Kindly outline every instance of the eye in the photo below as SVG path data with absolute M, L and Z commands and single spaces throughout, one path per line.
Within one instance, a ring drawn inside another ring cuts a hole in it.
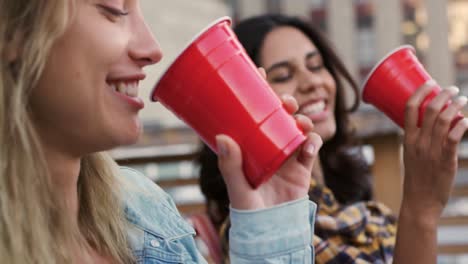
M 291 79 L 291 75 L 287 74 L 289 75 L 282 75 L 276 76 L 269 78 L 271 82 L 276 83 L 282 83 L 287 81 Z
M 287 67 L 279 67 L 269 72 L 267 76 L 269 81 L 269 82 L 276 83 L 283 83 L 289 81 L 292 77 L 293 73 L 292 70 Z
M 324 69 L 324 65 L 321 59 L 316 58 L 308 60 L 306 66 L 309 71 L 313 72 L 317 72 L 323 69 Z
M 317 72 L 323 69 L 324 67 L 324 65 L 322 64 L 318 65 L 310 65 L 306 67 L 312 72 Z
M 113 16 L 117 17 L 121 17 L 126 16 L 130 13 L 127 11 L 126 11 L 116 8 L 105 5 L 98 4 L 97 6 L 102 10 Z

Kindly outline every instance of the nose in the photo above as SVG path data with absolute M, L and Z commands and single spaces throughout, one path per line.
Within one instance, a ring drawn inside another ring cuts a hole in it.
M 300 71 L 299 82 L 297 92 L 301 94 L 306 94 L 311 92 L 315 90 L 323 85 L 323 80 L 320 75 L 316 74 L 315 74 L 308 69 L 304 69 Z
M 133 30 L 132 38 L 129 45 L 129 56 L 142 68 L 146 66 L 154 64 L 160 61 L 163 55 L 159 44 L 147 25 L 142 19 Z

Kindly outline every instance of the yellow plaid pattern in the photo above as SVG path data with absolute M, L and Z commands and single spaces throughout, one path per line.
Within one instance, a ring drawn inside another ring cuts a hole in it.
M 332 192 L 327 187 L 317 184 L 317 181 L 312 180 L 309 194 L 310 198 L 318 204 L 318 210 L 316 218 L 314 236 L 312 240 L 315 251 L 315 263 L 320 264 L 348 263 L 350 264 L 373 263 L 391 263 L 394 249 L 396 234 L 396 221 L 391 211 L 387 207 L 380 203 L 372 201 L 368 202 L 360 202 L 349 205 L 341 205 L 335 198 Z M 229 219 L 224 224 L 220 231 L 221 239 L 223 247 L 225 263 L 229 263 L 228 256 L 228 239 Z

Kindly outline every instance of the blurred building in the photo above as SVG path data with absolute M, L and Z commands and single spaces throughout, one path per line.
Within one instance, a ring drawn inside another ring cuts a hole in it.
M 226 1 L 222 0 L 206 0 L 198 1 L 176 0 L 167 1 L 145 0 L 140 0 L 142 8 L 146 20 L 160 45 L 163 52 L 163 59 L 158 64 L 150 66 L 145 69 L 147 77 L 141 85 L 142 87 L 141 95 L 145 100 L 145 108 L 141 113 L 141 117 L 146 124 L 151 127 L 178 127 L 183 126 L 182 122 L 177 119 L 167 110 L 158 103 L 149 102 L 150 91 L 165 70 L 170 64 L 187 45 L 196 34 L 206 27 L 209 23 L 222 16 L 226 16 L 231 14 L 230 8 Z
M 291 0 L 231 0 L 234 17 L 239 19 L 267 12 L 276 12 L 300 16 L 318 25 L 327 33 L 348 66 L 358 80 L 362 80 L 376 62 L 383 56 L 396 47 L 402 44 L 412 44 L 417 50 L 418 56 L 425 65 L 433 77 L 443 86 L 455 84 L 468 90 L 468 1 L 464 0 L 396 0 L 392 1 L 376 0 Z

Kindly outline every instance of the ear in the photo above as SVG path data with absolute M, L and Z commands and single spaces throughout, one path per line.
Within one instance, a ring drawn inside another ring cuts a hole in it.
M 7 42 L 4 53 L 6 60 L 9 64 L 13 63 L 18 59 L 21 49 L 21 44 L 20 46 L 21 40 L 21 36 L 19 32 L 15 32 L 13 36 L 10 41 Z

